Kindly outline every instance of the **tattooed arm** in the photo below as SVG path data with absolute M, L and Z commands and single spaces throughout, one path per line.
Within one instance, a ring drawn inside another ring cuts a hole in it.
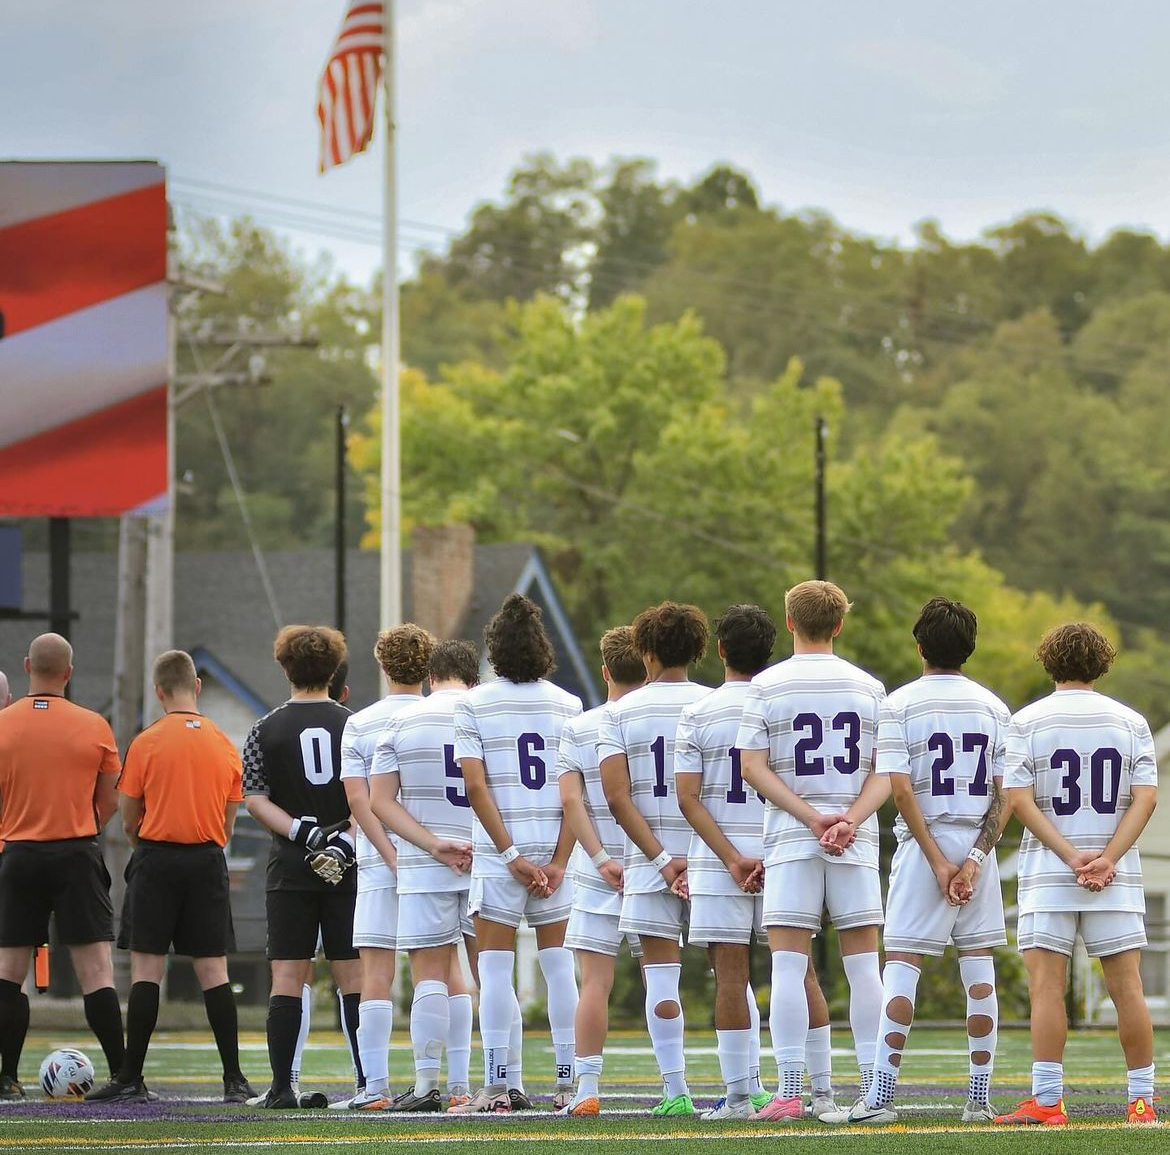
M 1002 787 L 1002 778 L 994 777 L 991 781 L 991 798 L 980 831 L 973 848 L 985 855 L 992 854 L 1012 814 Z M 974 858 L 967 858 L 951 881 L 949 893 L 952 902 L 960 904 L 968 902 L 973 895 L 980 867 Z

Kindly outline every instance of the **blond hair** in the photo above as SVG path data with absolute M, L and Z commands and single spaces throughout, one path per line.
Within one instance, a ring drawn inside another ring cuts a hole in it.
M 785 594 L 785 610 L 787 617 L 791 619 L 796 633 L 803 639 L 813 642 L 830 641 L 852 606 L 841 588 L 831 582 L 819 580 L 809 580 L 793 587 Z
M 187 652 L 180 650 L 169 650 L 158 656 L 153 663 L 152 674 L 152 682 L 166 697 L 172 697 L 181 692 L 196 693 L 197 673 L 193 659 Z

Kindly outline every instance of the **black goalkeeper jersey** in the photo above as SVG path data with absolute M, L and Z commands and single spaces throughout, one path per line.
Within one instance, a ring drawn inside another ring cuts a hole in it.
M 325 826 L 349 819 L 350 812 L 341 776 L 341 738 L 351 711 L 331 700 L 289 701 L 259 719 L 248 734 L 243 751 L 243 790 L 245 795 L 266 795 L 292 817 L 314 816 L 318 825 Z M 332 893 L 354 891 L 356 884 L 356 870 L 349 869 L 336 887 L 319 878 L 305 862 L 305 848 L 274 832 L 267 874 L 267 890 L 321 890 Z

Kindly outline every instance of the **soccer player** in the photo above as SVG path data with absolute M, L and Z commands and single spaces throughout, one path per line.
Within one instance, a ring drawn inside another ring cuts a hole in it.
M 360 1088 L 341 1104 L 356 1110 L 382 1110 L 389 1107 L 389 1040 L 393 1023 L 392 987 L 394 978 L 398 908 L 395 848 L 383 825 L 371 811 L 369 777 L 376 744 L 387 723 L 401 711 L 422 701 L 422 684 L 435 640 L 424 628 L 408 623 L 380 632 L 374 652 L 390 689 L 385 697 L 351 716 L 346 723 L 341 752 L 341 776 L 351 812 L 357 823 L 357 895 L 354 919 L 353 945 L 359 950 L 362 966 L 360 1005 L 357 996 L 350 996 L 356 1028 L 355 1070 Z
M 1133 710 L 1096 691 L 1093 684 L 1108 671 L 1116 655 L 1110 642 L 1092 624 L 1074 623 L 1055 628 L 1042 638 L 1036 655 L 1055 685 L 1055 692 L 1015 713 L 1008 732 L 1004 785 L 1014 812 L 1026 829 L 1020 852 L 1018 942 L 1027 966 L 1031 1001 L 1032 1097 L 995 1122 L 1058 1125 L 1068 1122 L 1063 1100 L 1063 1055 L 1067 1030 L 1065 1003 L 1068 961 L 1079 933 L 1091 958 L 1098 959 L 1117 1017 L 1117 1028 L 1128 1071 L 1128 1123 L 1155 1123 L 1153 1035 L 1139 967 L 1140 949 L 1146 942 L 1141 868 L 1136 844 L 1157 803 L 1157 773 L 1153 741 L 1147 721 Z
M 529 1104 L 522 1092 L 510 1093 L 508 1078 L 510 1036 L 519 1009 L 514 986 L 515 936 L 522 917 L 535 929 L 539 963 L 547 985 L 549 1018 L 556 1063 L 555 1110 L 567 1104 L 573 1093 L 574 1018 L 578 999 L 572 954 L 562 946 L 573 895 L 564 877 L 574 839 L 562 812 L 557 786 L 552 776 L 564 723 L 581 712 L 581 701 L 545 680 L 554 667 L 554 654 L 537 605 L 521 594 L 510 595 L 485 629 L 486 652 L 497 677 L 460 697 L 455 706 L 455 758 L 461 765 L 468 798 L 475 816 L 468 910 L 474 917 L 479 964 L 481 1033 L 486 1083 L 467 1103 L 447 1109 L 456 1114 L 505 1112 Z
M 172 649 L 155 659 L 151 680 L 165 714 L 130 743 L 119 785 L 123 826 L 134 850 L 128 869 L 119 948 L 130 950 L 132 983 L 127 1010 L 127 1041 L 123 1065 L 112 1081 L 87 1093 L 86 1101 L 141 1101 L 147 1097 L 142 1068 L 158 1015 L 160 988 L 169 949 L 191 957 L 223 1068 L 224 1103 L 242 1103 L 255 1094 L 240 1069 L 236 1004 L 228 976 L 226 953 L 234 949 L 227 864 L 222 850 L 230 837 L 242 795 L 240 753 L 216 725 L 199 713 L 197 699 L 201 686 L 191 655 Z
M 472 846 L 472 814 L 455 756 L 454 718 L 457 701 L 478 682 L 479 660 L 475 647 L 467 641 L 443 641 L 436 646 L 429 663 L 430 696 L 397 714 L 379 737 L 371 769 L 370 788 L 373 811 L 398 838 L 398 949 L 409 952 L 413 992 L 410 1028 L 416 1075 L 413 1089 L 395 1100 L 390 1110 L 411 1113 L 439 1112 L 443 1106 L 438 1088 L 440 1062 L 445 1049 L 448 1056 L 448 1087 L 453 1106 L 469 1100 L 471 1008 L 457 950 L 462 938 L 474 952 L 471 921 L 466 909 Z
M 1004 746 L 1010 714 L 998 697 L 961 673 L 976 644 L 977 619 L 968 606 L 937 596 L 924 605 L 912 631 L 923 665 L 923 677 L 893 692 L 883 704 L 878 731 L 876 772 L 889 778 L 900 815 L 895 827 L 899 845 L 893 859 L 888 892 L 881 1020 L 876 1035 L 874 1078 L 866 1096 L 825 1121 L 845 1123 L 891 1123 L 897 1120 L 892 1099 L 911 1023 L 923 956 L 941 956 L 952 940 L 958 950 L 960 978 L 967 997 L 969 1087 L 963 1122 L 986 1122 L 995 1118 L 988 1096 L 999 1026 L 993 948 L 1007 943 L 995 847 L 1009 815 L 1002 792 Z
M 600 1112 L 599 1082 L 603 1063 L 603 1049 L 608 1027 L 608 1003 L 614 980 L 615 960 L 624 937 L 629 939 L 631 951 L 638 957 L 642 951 L 636 935 L 625 935 L 619 928 L 623 879 L 624 839 L 605 801 L 597 755 L 597 738 L 602 713 L 613 703 L 644 684 L 647 672 L 628 625 L 609 630 L 601 637 L 602 675 L 607 687 L 607 702 L 568 721 L 562 733 L 556 775 L 566 819 L 583 853 L 573 877 L 573 902 L 565 937 L 565 947 L 575 952 L 581 975 L 581 987 L 575 1025 L 575 1064 L 578 1083 L 573 1099 L 559 1110 L 562 1115 L 595 1116 Z
M 884 689 L 876 679 L 832 652 L 850 605 L 841 589 L 828 581 L 807 581 L 792 588 L 785 596 L 786 626 L 793 635 L 794 655 L 756 676 L 745 699 L 738 737 L 743 781 L 764 795 L 764 920 L 772 953 L 771 1034 L 781 1081 L 778 1094 L 752 1117 L 780 1121 L 803 1118 L 802 1091 L 809 1020 L 808 1000 L 791 997 L 805 978 L 812 935 L 820 930 L 824 907 L 839 933 L 843 964 L 850 989 L 850 1021 L 864 1092 L 869 1090 L 882 992 L 878 955 L 878 929 L 883 920 L 878 864 L 878 828 L 875 812 L 889 794 L 889 778 L 872 774 L 875 736 Z
M 352 821 L 340 775 L 342 734 L 350 712 L 329 697 L 328 687 L 346 651 L 343 635 L 329 627 L 296 625 L 283 628 L 276 637 L 273 655 L 290 682 L 290 700 L 255 722 L 245 742 L 243 762 L 243 789 L 248 813 L 273 833 L 266 888 L 267 954 L 272 966 L 272 987 L 266 1028 L 273 1083 L 260 1101 L 249 1104 L 266 1108 L 295 1108 L 299 1103 L 291 1085 L 291 1070 L 302 1017 L 302 986 L 310 979 L 319 935 L 342 996 L 358 997 L 361 978 L 357 952 L 353 945 L 354 887 Z
M 114 937 L 109 875 L 96 837 L 116 808 L 116 782 L 121 763 L 112 731 L 104 718 L 69 701 L 63 694 L 73 672 L 73 650 L 66 638 L 49 632 L 33 639 L 23 665 L 29 677 L 29 694 L 0 713 L 0 838 L 6 842 L 0 861 L 0 1052 L 19 1055 L 29 1025 L 21 990 L 35 946 L 47 941 L 50 915 L 54 916 L 59 939 L 68 946 L 83 996 L 86 1019 L 103 1050 L 112 1077 L 122 1066 L 124 1051 L 122 1013 L 114 986 L 110 944 Z
M 708 646 L 709 628 L 703 612 L 695 606 L 666 602 L 640 613 L 633 623 L 634 644 L 643 658 L 648 683 L 609 706 L 600 718 L 597 749 L 604 794 L 614 819 L 626 835 L 624 890 L 619 927 L 624 934 L 638 934 L 644 954 L 645 1005 L 649 1034 L 664 1085 L 663 1099 L 652 1109 L 655 1115 L 692 1115 L 696 1113 L 685 1076 L 684 1021 L 678 992 L 681 970 L 680 940 L 686 915 L 689 827 L 681 814 L 674 788 L 673 760 L 678 719 L 684 708 L 711 692 L 709 688 L 689 680 L 689 666 L 701 660 Z

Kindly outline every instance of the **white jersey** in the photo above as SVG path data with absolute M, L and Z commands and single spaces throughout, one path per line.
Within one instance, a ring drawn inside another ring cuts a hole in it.
M 1108 845 L 1129 805 L 1132 786 L 1157 786 L 1157 770 L 1151 729 L 1145 719 L 1130 708 L 1094 690 L 1060 690 L 1020 710 L 1012 718 L 1007 740 L 1004 787 L 1032 789 L 1038 807 L 1066 839 L 1081 850 L 1101 851 Z M 1137 848 L 1131 848 L 1117 865 L 1116 879 L 1097 894 L 1078 886 L 1073 872 L 1056 854 L 1045 847 L 1028 831 L 1021 842 L 1018 876 L 1019 909 L 1022 915 L 1048 911 L 1090 910 L 1144 912 L 1141 866 Z
M 502 678 L 478 686 L 460 697 L 455 709 L 455 757 L 482 759 L 486 768 L 486 782 L 514 845 L 522 856 L 541 866 L 551 860 L 560 832 L 563 813 L 554 772 L 562 729 L 569 719 L 581 714 L 581 700 L 543 679 L 532 683 L 517 683 Z M 473 820 L 473 877 L 510 877 L 508 869 L 480 821 Z
M 929 674 L 894 691 L 883 702 L 878 727 L 876 773 L 909 775 L 916 801 L 928 826 L 943 825 L 980 828 L 989 806 L 993 778 L 1003 778 L 1004 748 L 1011 712 L 993 692 L 960 674 Z M 900 842 L 912 837 L 901 815 L 894 826 Z
M 844 813 L 855 801 L 872 769 L 877 723 L 885 688 L 876 678 L 834 654 L 797 654 L 755 676 L 745 700 L 743 717 L 735 745 L 742 750 L 768 749 L 770 767 L 793 792 L 822 813 Z M 852 863 L 878 868 L 878 821 L 875 813 L 858 828 L 855 842 L 840 857 L 826 855 L 812 831 L 795 817 L 767 802 L 764 815 L 765 866 L 820 856 L 833 863 Z
M 397 713 L 379 736 L 370 773 L 371 777 L 394 772 L 399 773 L 399 803 L 419 824 L 438 837 L 471 842 L 473 814 L 464 788 L 462 771 L 454 756 L 454 718 L 456 702 L 467 691 L 445 688 Z M 469 875 L 459 875 L 405 838 L 398 837 L 398 892 L 419 894 L 468 890 Z
M 662 845 L 672 856 L 686 857 L 691 829 L 680 812 L 674 787 L 674 749 L 679 717 L 684 707 L 711 693 L 710 688 L 690 681 L 653 682 L 629 693 L 605 709 L 599 727 L 597 753 L 599 766 L 607 757 L 624 754 L 628 760 L 632 801 Z M 650 894 L 668 890 L 665 880 L 631 839 L 625 838 L 624 894 Z
M 346 720 L 341 743 L 341 779 L 362 778 L 368 782 L 377 740 L 390 719 L 399 712 L 423 700 L 420 694 L 392 694 L 353 714 Z M 356 859 L 360 881 L 361 868 L 370 869 L 385 865 L 381 856 L 359 826 L 356 837 Z M 387 832 L 396 846 L 397 838 Z

